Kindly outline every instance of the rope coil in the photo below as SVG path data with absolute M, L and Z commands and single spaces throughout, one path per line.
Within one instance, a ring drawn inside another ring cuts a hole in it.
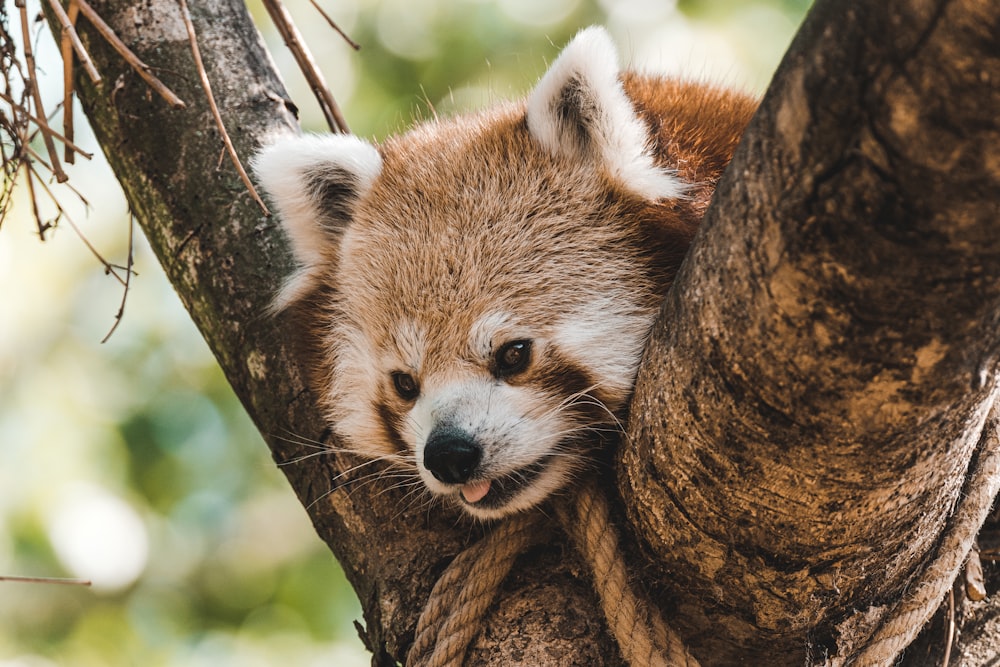
M 917 634 L 932 617 L 956 579 L 1000 490 L 1000 401 L 994 400 L 984 425 L 976 453 L 972 457 L 959 501 L 940 539 L 937 554 L 911 588 L 913 593 L 899 602 L 879 623 L 867 637 L 847 637 L 838 653 L 846 654 L 828 660 L 823 667 L 842 667 L 848 664 L 858 667 L 876 667 L 893 664 L 898 655 L 914 640 Z M 855 657 L 848 648 L 855 648 L 857 652 Z
M 541 513 L 522 513 L 508 518 L 482 539 L 458 555 L 439 578 L 418 621 L 415 639 L 407 657 L 407 667 L 460 667 L 468 647 L 478 631 L 482 619 L 517 557 L 541 538 Z M 627 566 L 619 548 L 618 537 L 611 523 L 607 500 L 592 481 L 556 507 L 557 518 L 590 568 L 605 617 L 626 661 L 631 665 L 657 667 L 697 667 L 698 663 L 686 650 L 680 638 L 663 620 L 656 609 L 630 589 Z
M 876 622 L 867 632 L 860 627 L 842 637 L 839 655 L 828 659 L 823 667 L 890 665 L 931 617 L 958 574 L 1000 488 L 1000 402 L 995 402 L 985 422 L 980 442 L 969 468 L 961 498 L 943 534 L 937 554 L 912 589 L 915 593 L 890 610 L 869 609 L 858 614 L 873 613 Z M 556 517 L 589 567 L 605 618 L 626 662 L 635 667 L 698 667 L 698 661 L 689 653 L 679 635 L 664 621 L 656 607 L 632 589 L 616 531 L 611 522 L 608 500 L 592 479 L 556 506 Z M 542 514 L 535 512 L 514 515 L 496 526 L 495 530 L 457 556 L 437 581 L 418 622 L 415 640 L 407 656 L 407 667 L 460 667 L 484 616 L 517 557 L 541 538 Z
M 698 667 L 698 661 L 689 654 L 679 636 L 665 622 L 656 608 L 633 590 L 629 583 L 628 569 L 620 549 L 617 534 L 610 520 L 609 506 L 603 493 L 592 482 L 582 487 L 572 502 L 557 506 L 557 515 L 563 527 L 572 538 L 591 570 L 593 580 L 605 617 L 627 663 L 634 666 L 667 667 Z
M 535 542 L 540 536 L 537 529 L 541 516 L 535 512 L 516 515 L 497 525 L 496 529 L 458 555 L 438 579 L 418 620 L 415 640 L 407 656 L 407 667 L 459 667 L 484 615 L 517 557 Z

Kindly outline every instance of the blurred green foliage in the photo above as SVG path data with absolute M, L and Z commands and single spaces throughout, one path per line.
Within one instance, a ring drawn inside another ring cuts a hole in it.
M 0 582 L 0 667 L 157 665 L 360 665 L 368 662 L 351 624 L 361 611 L 335 562 L 320 541 L 143 242 L 136 242 L 136 271 L 122 324 L 105 346 L 98 344 L 113 322 L 122 293 L 64 223 L 44 244 L 38 242 L 25 192 L 18 192 L 15 213 L 0 231 L 0 575 L 79 576 L 94 579 L 93 588 Z M 327 10 L 363 48 L 355 54 L 303 0 L 288 4 L 356 133 L 376 139 L 404 129 L 416 118 L 451 114 L 524 93 L 577 29 L 597 22 L 608 26 L 628 63 L 762 90 L 807 7 L 807 0 L 711 1 L 627 0 L 404 0 L 327 2 Z M 96 202 L 90 209 L 63 201 L 89 240 L 108 258 L 122 263 L 127 254 L 127 208 L 105 164 L 82 164 L 71 170 L 71 182 Z M 250 3 L 309 129 L 323 131 L 323 123 L 309 92 L 260 7 Z M 49 72 L 59 72 L 52 45 L 39 44 L 40 60 Z M 42 82 L 58 97 L 59 82 Z M 91 137 L 79 140 L 98 153 Z

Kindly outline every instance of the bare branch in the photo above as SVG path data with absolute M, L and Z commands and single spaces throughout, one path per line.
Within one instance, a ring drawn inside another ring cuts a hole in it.
M 202 86 L 205 92 L 214 118 L 230 157 L 244 184 L 264 214 L 269 216 L 270 212 L 256 190 L 240 160 L 232 141 L 226 129 L 212 91 L 210 82 L 201 57 L 194 28 L 187 5 L 186 0 L 179 0 L 182 15 L 186 28 L 193 56 Z
M 0 582 L 33 583 L 37 583 L 69 585 L 92 586 L 92 581 L 72 578 L 36 577 L 11 576 L 0 576 Z
M 64 84 L 63 115 L 63 129 L 65 137 L 72 142 L 74 136 L 74 119 L 73 108 L 74 86 L 73 76 L 74 70 L 74 62 L 73 51 L 79 39 L 74 26 L 79 13 L 79 7 L 75 0 L 71 0 L 64 26 L 68 25 L 69 29 L 64 28 L 61 40 L 61 54 L 63 62 Z M 80 52 L 86 56 L 86 61 L 81 55 L 81 61 L 93 71 L 91 78 L 95 83 L 99 82 L 100 78 L 87 53 L 80 44 Z M 70 164 L 75 163 L 75 154 L 69 146 L 64 146 L 64 160 Z M 58 0 L 52 0 L 53 4 L 61 8 Z M 93 78 L 96 73 L 97 79 Z
M 124 310 L 130 287 L 130 280 L 133 273 L 132 269 L 134 257 L 134 216 L 130 214 L 129 219 L 128 253 L 122 297 L 118 312 L 116 313 L 114 323 L 106 335 L 101 341 L 102 344 L 107 342 L 115 331 L 122 320 Z
M 361 46 L 349 37 L 337 24 L 323 9 L 316 0 L 309 0 L 314 7 L 323 17 L 328 23 L 333 30 L 334 30 L 356 51 L 360 50 Z
M 102 36 L 126 61 L 139 76 L 174 108 L 179 109 L 186 108 L 186 104 L 155 76 L 151 72 L 150 68 L 131 51 L 118 37 L 86 0 L 76 0 L 80 11 Z
M 33 169 L 29 160 L 23 160 L 22 164 L 24 168 L 26 176 L 26 185 L 28 189 L 29 197 L 32 205 L 33 215 L 39 235 L 41 241 L 45 241 L 45 232 L 52 227 L 51 223 L 44 222 L 38 207 L 38 202 L 34 187 L 33 176 Z
M 62 40 L 68 40 L 84 68 L 92 80 L 96 84 L 101 82 L 101 77 L 92 62 L 88 53 L 81 42 L 74 26 L 76 15 L 79 11 L 79 6 L 74 3 L 70 4 L 71 17 L 64 9 L 58 0 L 49 0 L 49 5 L 56 16 L 63 30 Z M 66 55 L 64 50 L 64 61 Z
M 263 0 L 264 5 L 307 80 L 323 112 L 331 131 L 342 133 L 350 133 L 348 126 L 312 56 L 284 6 L 277 0 Z
M 60 45 L 61 56 L 63 63 L 63 133 L 68 139 L 72 140 L 74 133 L 73 105 L 74 83 L 73 79 L 74 67 L 73 44 L 66 29 L 64 29 L 61 36 Z M 70 8 L 74 13 L 73 17 L 66 16 L 66 22 L 71 28 L 80 10 L 77 5 L 71 4 Z M 64 160 L 69 164 L 75 163 L 75 155 L 71 149 L 64 147 Z M 61 11 L 61 5 L 55 0 L 54 4 L 58 5 Z
M 35 124 L 38 129 L 46 136 L 50 136 L 58 140 L 68 148 L 89 160 L 93 158 L 93 154 L 81 148 L 73 143 L 69 138 L 55 130 L 46 122 L 42 120 L 25 109 L 5 93 L 0 92 L 0 98 L 10 104 L 15 113 L 20 112 L 28 120 Z
M 106 274 L 112 275 L 122 286 L 127 287 L 128 277 L 123 278 L 119 274 L 120 270 L 131 271 L 131 265 L 123 267 L 109 263 L 89 241 L 75 222 L 62 206 L 54 194 L 40 177 L 31 161 L 25 159 L 25 163 L 29 176 L 29 188 L 36 218 L 39 222 L 39 231 L 43 232 L 55 227 L 58 221 L 65 220 L 92 254 L 103 266 Z M 37 198 L 32 182 L 32 176 L 38 181 L 38 185 L 55 206 L 58 212 L 54 222 L 47 222 L 42 225 L 40 214 L 37 208 Z M 88 205 L 85 199 L 77 192 L 73 190 L 85 205 Z
M 32 97 L 37 114 L 35 121 L 39 128 L 47 128 L 48 124 L 45 119 L 46 115 L 38 86 L 33 52 L 31 46 L 31 38 L 25 0 L 15 0 L 15 5 L 19 10 L 22 29 L 25 62 L 28 74 L 25 84 Z M 69 179 L 63 170 L 58 158 L 55 145 L 49 132 L 43 132 L 43 140 L 52 163 L 52 171 L 58 182 L 64 182 Z

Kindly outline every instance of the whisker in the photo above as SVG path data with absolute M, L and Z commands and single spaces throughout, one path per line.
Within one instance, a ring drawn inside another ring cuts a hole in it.
M 309 448 L 323 449 L 328 450 L 335 451 L 341 448 L 334 447 L 327 443 L 321 440 L 316 440 L 294 433 L 286 431 L 287 435 L 271 434 L 274 439 L 291 444 Z
M 404 515 L 415 511 L 419 511 L 423 509 L 428 509 L 433 506 L 437 499 L 433 494 L 428 493 L 426 488 L 422 483 L 410 490 L 401 500 L 401 504 L 405 504 L 390 520 L 394 522 Z M 420 507 L 421 502 L 425 504 L 424 508 Z
M 525 415 L 514 424 L 515 429 L 531 419 L 542 421 L 552 419 L 560 413 L 579 405 L 592 405 L 598 407 L 610 416 L 613 423 L 617 425 L 619 430 L 624 431 L 624 428 L 618 418 L 605 404 L 590 393 L 604 384 L 598 381 L 580 391 L 572 393 L 565 397 L 558 403 L 539 415 L 535 416 Z
M 551 408 L 547 413 L 543 413 L 542 418 L 546 418 L 558 412 L 583 397 L 590 398 L 604 405 L 589 393 L 601 386 L 603 382 L 596 382 L 580 391 L 572 393 L 565 397 L 557 404 Z
M 276 463 L 278 467 L 282 467 L 301 463 L 309 459 L 310 459 L 334 453 L 330 451 L 320 451 L 316 452 L 313 452 L 289 459 L 285 461 Z
M 321 494 L 314 500 L 307 505 L 306 508 L 307 511 L 311 510 L 314 506 L 323 500 L 329 497 L 333 492 L 340 487 L 333 486 L 327 491 Z
M 407 486 L 416 486 L 422 483 L 415 474 L 407 470 L 397 470 L 385 469 L 352 481 L 354 483 L 342 485 L 344 487 L 351 486 L 347 492 L 349 498 L 360 489 L 376 484 L 394 480 L 399 480 L 392 483 L 386 488 L 378 492 L 378 495 L 395 488 L 404 488 Z

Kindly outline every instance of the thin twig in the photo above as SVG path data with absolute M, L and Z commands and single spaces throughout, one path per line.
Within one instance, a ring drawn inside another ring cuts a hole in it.
M 60 185 L 63 189 L 67 189 L 80 200 L 81 204 L 89 210 L 90 204 L 83 194 L 73 186 L 71 182 L 68 181 Z M 47 170 L 51 171 L 50 167 L 44 161 L 30 146 L 26 146 L 25 149 L 26 154 L 44 166 Z M 58 200 L 45 183 L 36 169 L 32 164 L 32 168 L 35 173 L 36 178 L 40 179 L 40 184 L 45 190 L 47 195 L 58 205 Z M 60 213 L 64 213 L 60 207 Z
M 93 83 L 98 84 L 102 79 L 79 38 L 74 26 L 79 7 L 71 1 L 68 15 L 58 0 L 49 0 L 50 5 L 62 28 L 63 39 L 68 39 L 81 63 Z
M 5 154 L 3 158 L 5 162 L 3 171 L 4 179 L 2 187 L 0 190 L 0 231 L 12 206 L 14 185 L 13 180 L 17 173 L 17 169 L 10 169 L 6 163 L 7 159 Z
M 278 30 L 307 80 L 332 131 L 346 134 L 350 132 L 346 122 L 311 54 L 306 47 L 300 33 L 292 21 L 291 17 L 279 0 L 263 0 L 264 5 Z
M 121 303 L 118 311 L 115 316 L 115 321 L 111 328 L 101 342 L 103 344 L 109 340 L 111 336 L 115 331 L 122 320 L 125 306 L 130 287 L 130 279 L 132 274 L 133 260 L 134 255 L 133 251 L 134 225 L 134 218 L 130 213 L 129 220 L 128 255 L 124 286 Z
M 942 662 L 942 667 L 948 667 L 951 659 L 951 653 L 954 641 L 955 627 L 955 605 L 954 586 L 949 591 L 949 608 L 947 620 L 947 626 L 945 650 Z
M 31 46 L 31 36 L 25 0 L 15 0 L 15 5 L 19 10 L 22 28 L 24 55 L 25 62 L 28 72 L 28 77 L 25 83 L 30 90 L 38 116 L 34 121 L 41 127 L 48 127 L 46 116 L 38 85 L 33 53 Z M 43 132 L 43 139 L 52 163 L 52 171 L 57 181 L 61 183 L 68 180 L 68 176 L 63 170 L 58 158 L 55 145 L 49 132 Z
M 216 123 L 232 161 L 249 192 L 265 215 L 269 216 L 270 212 L 257 192 L 239 158 L 225 126 L 212 92 L 211 85 L 201 57 L 194 26 L 188 8 L 186 0 L 178 0 L 183 18 L 187 31 L 192 52 L 200 79 Z
M 155 76 L 151 72 L 150 68 L 129 49 L 103 20 L 86 0 L 76 0 L 82 14 L 98 31 L 101 35 L 126 61 L 149 86 L 168 102 L 173 109 L 186 109 L 186 104 Z
M 51 172 L 51 167 L 48 162 L 31 147 L 30 140 L 24 143 L 22 150 L 22 157 L 36 162 L 40 164 L 47 170 Z M 36 177 L 40 177 L 36 170 L 34 170 Z
M 69 585 L 92 586 L 92 581 L 72 578 L 35 577 L 9 576 L 0 576 L 0 582 L 37 583 Z
M 79 7 L 75 0 L 69 0 L 68 13 L 64 13 L 65 21 L 61 41 L 61 53 L 63 61 L 64 83 L 63 122 L 63 133 L 70 142 L 74 139 L 74 115 L 73 111 L 74 81 L 74 49 L 94 84 L 100 83 L 101 79 L 88 54 L 81 43 L 75 29 L 75 24 L 79 14 Z M 75 164 L 75 154 L 72 148 L 64 145 L 64 160 L 69 164 Z M 59 0 L 50 0 L 54 6 L 62 10 Z
M 38 180 L 38 184 L 57 208 L 58 212 L 57 221 L 65 220 L 91 253 L 103 266 L 106 274 L 112 275 L 121 285 L 126 286 L 129 277 L 123 278 L 119 275 L 120 271 L 127 270 L 127 268 L 112 264 L 103 257 L 100 253 L 89 241 L 79 227 L 60 205 L 54 194 L 39 176 L 30 161 L 26 160 L 24 164 L 28 167 L 29 179 L 29 188 L 34 205 L 35 199 L 34 190 L 31 186 L 31 176 Z M 50 223 L 45 223 L 44 231 L 56 226 Z M 36 217 L 39 217 L 36 205 Z M 86 200 L 81 199 L 86 205 Z
M 64 85 L 63 106 L 63 135 L 72 140 L 74 136 L 73 101 L 74 83 L 74 64 L 73 45 L 70 39 L 68 31 L 64 29 L 61 36 L 60 47 L 63 64 L 63 81 Z M 64 161 L 70 164 L 75 164 L 75 155 L 71 149 L 64 146 Z M 67 15 L 66 20 L 70 27 L 78 14 L 78 7 L 71 4 L 70 10 L 76 12 L 72 19 Z M 61 8 L 61 4 L 56 0 L 55 3 Z
M 31 202 L 34 216 L 39 236 L 41 241 L 45 242 L 45 233 L 51 226 L 51 224 L 43 222 L 39 209 L 33 181 L 33 169 L 29 160 L 25 159 L 22 163 L 25 170 L 29 198 Z
M 14 45 L 15 41 L 8 29 L 6 12 L 0 10 L 0 62 L 6 91 L 13 91 L 12 82 L 17 78 L 21 80 L 20 100 L 16 101 L 10 96 L 0 91 L 1 98 L 9 103 L 11 113 L 7 114 L 0 111 L 0 157 L 2 161 L 3 183 L 0 193 L 0 227 L 11 209 L 18 176 L 26 163 L 26 150 L 30 141 L 31 115 L 29 109 L 31 105 L 31 79 L 25 73 L 25 66 L 17 56 Z M 40 237 L 44 240 L 45 225 L 32 195 L 32 211 L 39 229 Z M 35 184 L 29 181 L 27 187 L 30 195 Z
M 309 0 L 314 7 L 323 17 L 331 27 L 334 30 L 356 51 L 360 50 L 361 46 L 349 37 L 337 24 L 322 8 L 318 3 L 317 0 Z
M 10 104 L 15 111 L 19 111 L 24 114 L 26 118 L 36 125 L 36 126 L 44 135 L 53 137 L 58 140 L 66 146 L 87 159 L 93 159 L 93 154 L 88 152 L 77 146 L 65 136 L 52 128 L 45 122 L 40 120 L 37 116 L 33 115 L 10 97 L 6 94 L 0 91 L 0 98 Z

